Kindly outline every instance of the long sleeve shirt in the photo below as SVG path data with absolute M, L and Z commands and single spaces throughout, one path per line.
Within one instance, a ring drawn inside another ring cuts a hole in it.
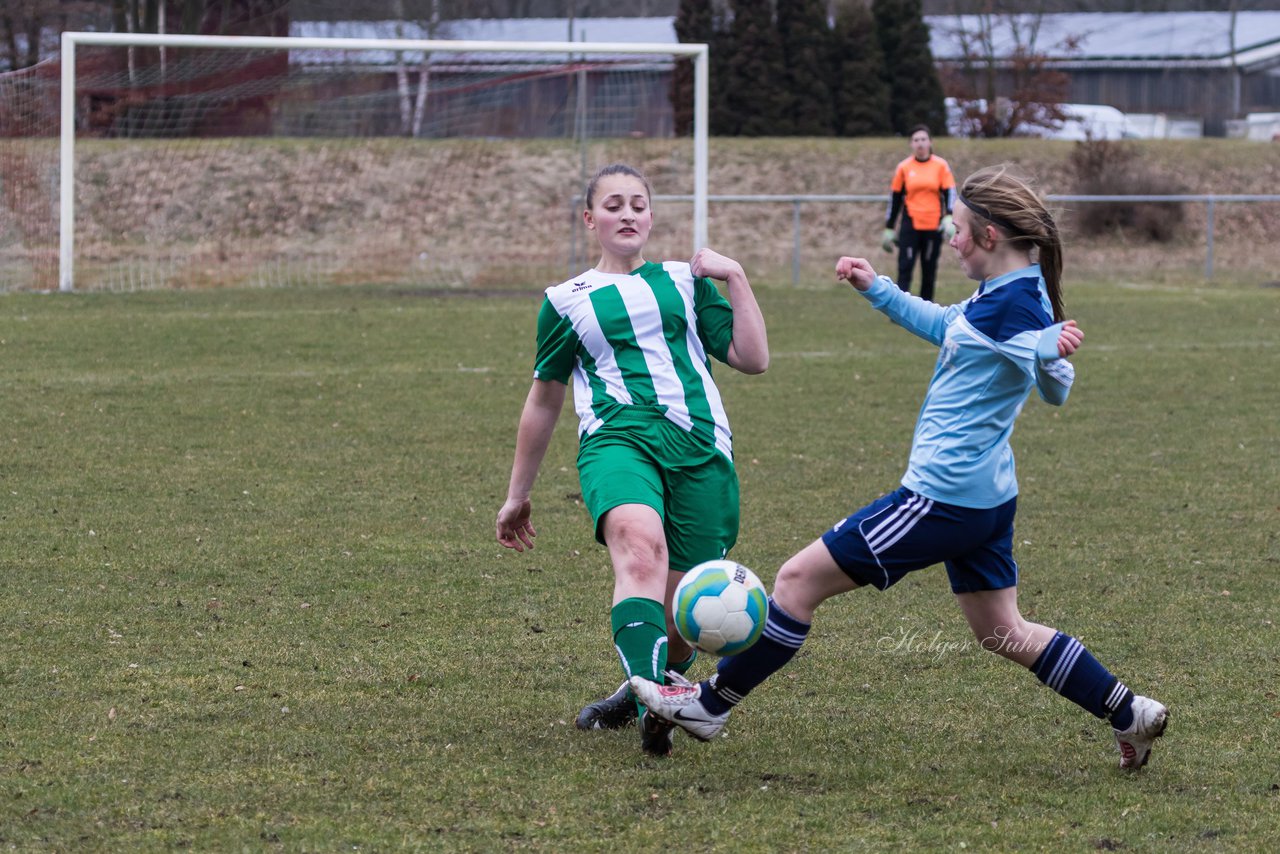
M 1057 353 L 1057 340 L 1063 324 L 1053 322 L 1051 306 L 1039 266 L 1033 265 L 983 282 L 973 296 L 958 304 L 944 307 L 903 292 L 887 277 L 881 275 L 863 295 L 872 306 L 897 324 L 940 347 L 936 367 L 917 420 L 908 466 L 902 485 L 933 500 L 973 508 L 992 508 L 1018 495 L 1014 458 L 1009 442 L 1016 418 L 1033 386 L 1048 404 L 1064 404 L 1074 379 L 1074 367 Z

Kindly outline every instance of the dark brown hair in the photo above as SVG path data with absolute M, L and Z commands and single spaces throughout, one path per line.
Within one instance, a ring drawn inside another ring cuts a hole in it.
M 586 207 L 589 211 L 593 205 L 595 194 L 599 181 L 606 177 L 614 175 L 627 175 L 639 179 L 645 187 L 646 196 L 652 197 L 652 191 L 648 180 L 641 171 L 634 167 L 623 163 L 613 163 L 600 168 L 587 184 L 585 196 Z

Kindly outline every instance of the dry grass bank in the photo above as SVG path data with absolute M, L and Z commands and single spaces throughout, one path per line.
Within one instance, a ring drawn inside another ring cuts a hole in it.
M 580 190 L 584 159 L 579 150 L 551 141 L 251 140 L 211 141 L 85 141 L 77 147 L 77 279 L 83 286 L 213 286 L 305 280 L 532 289 L 559 280 L 590 261 L 571 201 Z M 711 142 L 709 182 L 712 194 L 869 194 L 884 197 L 892 168 L 908 151 L 902 139 L 718 139 Z M 0 141 L 6 181 L 0 204 L 0 276 L 9 287 L 49 287 L 56 270 L 56 149 L 51 141 Z M 1144 163 L 1191 193 L 1266 193 L 1280 186 L 1280 147 L 1231 139 L 1134 143 Z M 1205 205 L 1187 204 L 1184 223 L 1172 242 L 1156 244 L 1122 234 L 1080 240 L 1074 227 L 1086 206 L 1061 211 L 1069 241 L 1069 268 L 1096 276 L 1196 279 L 1205 267 Z M 712 203 L 709 242 L 743 261 L 760 281 L 791 281 L 795 224 L 790 204 Z M 843 253 L 871 253 L 890 267 L 891 259 L 876 248 L 884 203 L 805 204 L 800 215 L 800 261 L 803 280 L 825 278 L 832 259 Z M 1273 236 L 1280 209 L 1278 204 L 1218 205 L 1215 214 L 1215 260 L 1220 279 L 1259 282 L 1274 278 L 1280 253 Z M 1074 142 L 939 140 L 937 147 L 960 178 L 981 166 L 1007 161 L 1036 178 L 1046 194 L 1077 191 L 1070 165 Z M 613 160 L 630 160 L 648 171 L 658 194 L 685 194 L 692 189 L 691 145 L 685 140 L 625 140 L 593 143 L 585 160 L 588 169 Z M 690 205 L 673 200 L 659 205 L 651 257 L 684 257 L 692 245 Z

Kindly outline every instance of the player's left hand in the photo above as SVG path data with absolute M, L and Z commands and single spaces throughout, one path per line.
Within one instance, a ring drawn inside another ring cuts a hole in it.
M 707 277 L 721 281 L 726 280 L 735 272 L 742 273 L 742 268 L 739 263 L 708 248 L 703 247 L 695 253 L 690 262 L 691 271 L 694 276 Z
M 1058 352 L 1060 357 L 1064 358 L 1069 356 L 1078 350 L 1084 340 L 1084 332 L 1078 326 L 1074 320 L 1067 320 L 1061 329 L 1058 341 Z

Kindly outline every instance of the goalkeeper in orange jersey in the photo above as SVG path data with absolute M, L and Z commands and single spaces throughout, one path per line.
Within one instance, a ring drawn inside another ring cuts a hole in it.
M 912 154 L 897 165 L 892 181 L 890 200 L 882 240 L 882 248 L 891 253 L 896 242 L 898 249 L 898 285 L 905 291 L 910 291 L 914 265 L 918 256 L 921 269 L 921 298 L 933 301 L 939 255 L 942 244 L 953 236 L 952 211 L 956 182 L 947 162 L 933 153 L 929 129 L 921 124 L 912 129 L 910 140 Z M 900 229 L 895 235 L 894 223 L 905 207 Z

